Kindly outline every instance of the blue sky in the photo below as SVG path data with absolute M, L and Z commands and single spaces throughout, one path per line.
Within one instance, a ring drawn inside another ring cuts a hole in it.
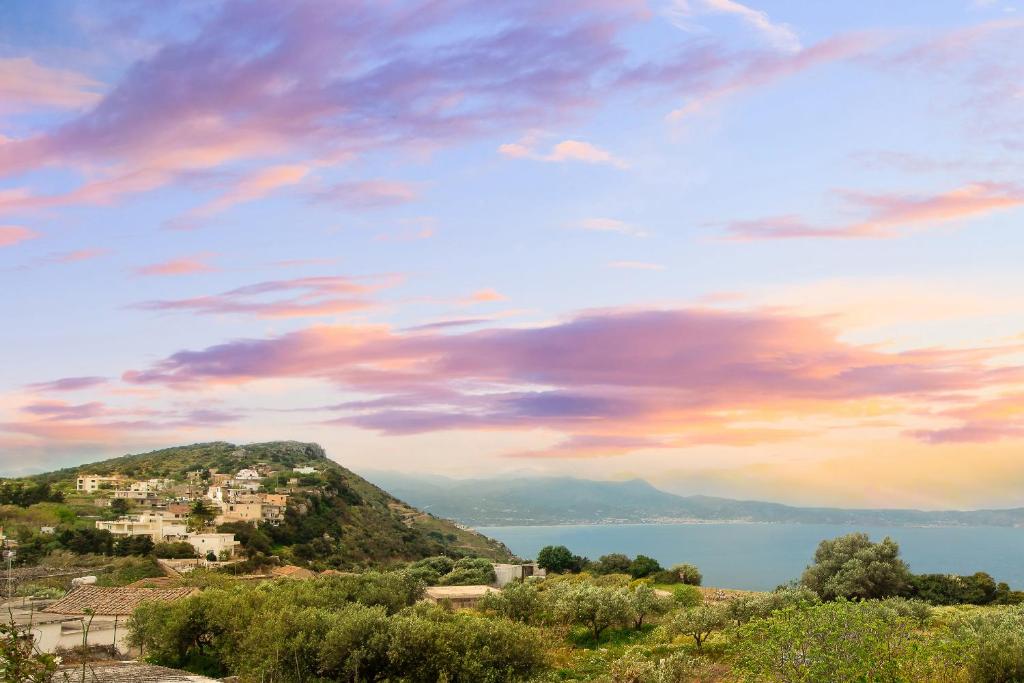
M 1022 504 L 1019 451 L 1024 432 L 1020 236 L 1024 17 L 1015 1 L 819 3 L 716 0 L 469 3 L 248 2 L 179 3 L 13 2 L 0 32 L 0 263 L 5 371 L 0 378 L 0 463 L 9 475 L 183 442 L 290 438 L 321 441 L 345 465 L 464 475 L 522 470 L 610 478 L 641 476 L 672 490 L 816 503 L 961 507 Z

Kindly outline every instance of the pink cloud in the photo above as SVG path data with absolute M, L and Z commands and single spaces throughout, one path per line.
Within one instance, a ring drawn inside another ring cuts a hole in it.
M 103 248 L 85 248 L 83 249 L 75 250 L 53 254 L 46 258 L 48 262 L 65 264 L 74 263 L 95 259 L 108 254 L 110 250 Z
M 173 220 L 169 223 L 170 227 L 177 229 L 192 229 L 198 227 L 203 221 L 236 205 L 250 202 L 267 196 L 282 188 L 298 184 L 307 176 L 310 170 L 308 166 L 300 164 L 284 164 L 259 169 L 245 175 L 232 186 L 227 192 Z
M 18 111 L 36 108 L 80 109 L 93 104 L 100 98 L 99 91 L 101 84 L 82 74 L 69 70 L 42 66 L 27 57 L 14 58 L 0 58 L 0 111 Z
M 12 246 L 24 241 L 38 238 L 40 234 L 24 227 L 11 225 L 0 225 L 0 247 Z
M 241 287 L 218 294 L 183 299 L 150 301 L 137 304 L 133 308 L 158 311 L 186 311 L 205 315 L 222 314 L 250 315 L 267 318 L 288 318 L 329 316 L 369 308 L 374 304 L 368 299 L 368 295 L 380 288 L 382 284 L 363 284 L 349 278 L 338 276 L 321 276 L 269 281 Z M 168 264 L 157 264 L 163 267 Z
M 338 183 L 315 192 L 312 196 L 315 201 L 338 204 L 353 209 L 365 209 L 397 206 L 415 201 L 419 196 L 419 191 L 416 185 L 404 182 L 383 180 L 369 180 Z
M 61 378 L 56 380 L 29 385 L 30 389 L 41 392 L 68 391 L 75 391 L 94 388 L 106 384 L 107 379 L 103 377 L 93 376 L 80 376 Z
M 894 353 L 842 342 L 823 320 L 768 311 L 727 312 L 704 309 L 593 312 L 562 323 L 530 328 L 493 329 L 447 334 L 432 327 L 399 332 L 371 326 L 319 326 L 267 339 L 238 340 L 196 351 L 181 351 L 145 369 L 124 373 L 125 382 L 184 388 L 222 383 L 235 384 L 267 378 L 319 378 L 372 398 L 335 407 L 340 414 L 330 421 L 396 435 L 455 429 L 552 429 L 563 433 L 584 452 L 624 452 L 636 448 L 614 438 L 646 439 L 668 447 L 701 444 L 753 445 L 792 438 L 797 433 L 774 424 L 787 415 L 841 414 L 860 401 L 888 400 L 908 407 L 915 402 L 956 392 L 1022 383 L 1024 368 L 997 364 L 1008 349 L 922 350 Z
M 284 3 L 256 0 L 226 3 L 186 38 L 160 47 L 124 71 L 124 76 L 90 109 L 32 135 L 0 145 L 0 175 L 11 175 L 51 165 L 88 170 L 92 180 L 62 196 L 20 198 L 22 208 L 94 201 L 119 193 L 144 192 L 200 170 L 300 154 L 329 164 L 374 150 L 448 145 L 509 128 L 529 128 L 565 118 L 569 112 L 597 102 L 611 72 L 620 70 L 624 54 L 618 35 L 647 16 L 629 4 L 570 0 L 555 8 L 540 2 L 474 5 L 446 1 L 426 4 L 362 3 L 341 14 L 331 2 Z M 445 27 L 466 23 L 476 28 L 472 41 L 448 34 Z
M 518 159 L 529 159 L 541 161 L 558 163 L 563 162 L 579 162 L 593 164 L 606 164 L 621 168 L 627 168 L 627 164 L 606 150 L 587 142 L 569 139 L 557 143 L 547 152 L 540 152 L 535 149 L 536 140 L 534 136 L 530 135 L 517 143 L 502 144 L 498 149 L 499 153 L 507 157 Z
M 176 276 L 207 272 L 212 272 L 218 269 L 206 262 L 211 256 L 207 254 L 201 254 L 196 256 L 171 259 L 163 262 L 155 263 L 135 269 L 136 274 L 142 276 Z
M 822 238 L 843 239 L 876 239 L 897 237 L 914 228 L 932 228 L 951 222 L 984 216 L 997 211 L 1015 208 L 1024 204 L 1024 190 L 1011 185 L 987 182 L 977 182 L 938 194 L 923 196 L 911 196 L 899 194 L 872 194 L 848 192 L 842 193 L 846 200 L 868 214 L 863 219 L 839 226 L 825 227 L 811 225 L 794 215 L 738 221 L 724 224 L 729 238 L 739 241 L 774 239 Z
M 665 270 L 665 266 L 661 264 L 639 261 L 624 260 L 622 261 L 613 261 L 608 263 L 608 267 L 618 269 L 641 270 L 650 270 L 652 271 Z

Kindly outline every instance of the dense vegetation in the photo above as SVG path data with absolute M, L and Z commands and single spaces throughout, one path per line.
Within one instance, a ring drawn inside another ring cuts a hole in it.
M 698 595 L 696 602 L 682 601 L 626 574 L 569 574 L 513 584 L 485 597 L 476 610 L 457 612 L 418 601 L 424 588 L 418 572 L 432 568 L 428 561 L 404 570 L 252 585 L 220 578 L 203 592 L 178 603 L 145 605 L 131 617 L 132 638 L 154 662 L 217 676 L 236 675 L 243 681 L 405 681 L 411 683 L 502 681 L 635 683 L 744 682 L 884 682 L 1006 683 L 1024 679 L 1024 606 L 935 607 L 905 598 L 825 601 L 805 587 L 716 598 L 712 592 L 681 584 Z

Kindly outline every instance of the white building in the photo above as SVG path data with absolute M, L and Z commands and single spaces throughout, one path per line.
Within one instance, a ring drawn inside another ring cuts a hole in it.
M 294 472 L 307 475 L 316 473 L 318 471 L 314 467 L 305 466 L 301 467 L 292 468 Z
M 126 480 L 119 475 L 109 475 L 88 474 L 80 475 L 77 479 L 76 488 L 77 492 L 94 493 L 104 488 L 118 488 L 124 485 Z
M 116 536 L 148 536 L 156 543 L 164 542 L 170 540 L 180 540 L 187 535 L 186 525 L 183 520 L 170 513 L 159 511 L 155 512 L 124 516 L 114 521 L 96 521 L 96 528 L 106 530 Z
M 228 533 L 191 533 L 184 540 L 191 544 L 196 550 L 199 557 L 205 557 L 211 550 L 219 559 L 226 550 L 228 555 L 234 555 L 236 543 L 234 534 Z
M 235 476 L 234 479 L 242 481 L 249 480 L 257 480 L 261 479 L 259 472 L 254 469 L 247 469 L 240 469 Z
M 546 571 L 535 564 L 515 564 L 495 563 L 494 568 L 496 576 L 496 585 L 502 587 L 515 581 L 520 581 L 530 577 L 546 577 Z

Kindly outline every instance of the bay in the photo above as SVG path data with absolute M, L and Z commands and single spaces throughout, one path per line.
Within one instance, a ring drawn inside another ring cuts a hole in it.
M 545 545 L 565 545 L 574 553 L 596 559 L 601 555 L 617 552 L 632 556 L 643 554 L 653 557 L 666 567 L 682 562 L 695 563 L 703 573 L 705 586 L 754 590 L 769 590 L 800 576 L 820 541 L 856 531 L 867 532 L 875 542 L 887 536 L 899 543 L 902 556 L 914 573 L 948 573 L 969 574 L 982 570 L 1016 589 L 1024 589 L 1024 528 L 1004 527 L 850 527 L 837 525 L 801 524 L 702 523 L 698 524 L 649 524 L 480 527 L 478 531 L 503 542 L 520 557 L 531 558 Z

